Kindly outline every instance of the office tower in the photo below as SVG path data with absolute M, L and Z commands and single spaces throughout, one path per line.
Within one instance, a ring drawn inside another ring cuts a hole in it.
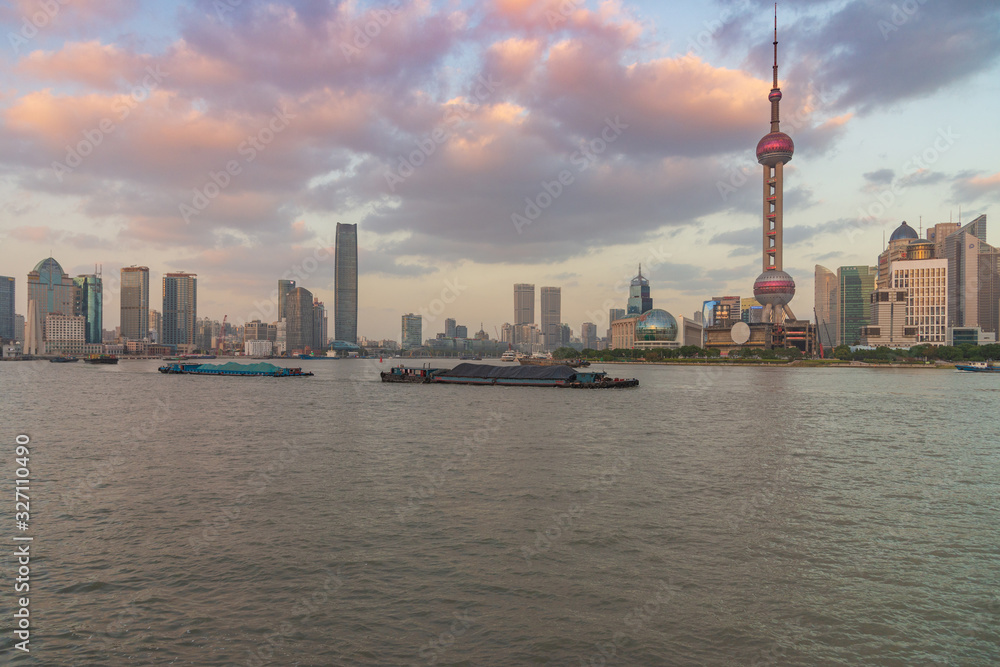
M 514 325 L 531 324 L 535 323 L 535 302 L 534 304 L 535 286 L 532 284 L 514 284 Z
M 793 140 L 779 129 L 779 103 L 782 95 L 778 85 L 777 43 L 777 19 L 775 14 L 774 42 L 773 86 L 768 96 L 771 106 L 771 131 L 759 141 L 756 151 L 759 164 L 763 166 L 763 270 L 754 283 L 754 295 L 764 307 L 763 322 L 780 325 L 785 319 L 796 319 L 788 305 L 794 295 L 795 285 L 791 276 L 783 270 L 783 165 L 791 160 L 794 150 Z
M 75 300 L 75 315 L 83 316 L 85 320 L 85 342 L 89 344 L 102 344 L 103 305 L 102 284 L 102 276 L 95 274 L 77 276 L 73 281 L 76 287 Z
M 838 344 L 855 345 L 860 343 L 862 329 L 871 323 L 871 294 L 876 288 L 877 268 L 868 266 L 844 266 L 837 269 L 838 289 L 837 306 Z
M 629 297 L 627 303 L 626 316 L 631 317 L 640 315 L 652 309 L 652 300 L 650 296 L 650 289 L 649 282 L 641 273 L 641 266 L 640 264 L 637 276 L 631 280 L 629 291 Z
M 979 303 L 979 270 L 980 240 L 967 226 L 963 228 L 947 237 L 944 242 L 944 257 L 948 262 L 948 327 L 978 327 Z
M 15 279 L 12 277 L 0 276 L 0 339 L 5 340 L 15 340 Z
M 314 330 L 312 347 L 316 350 L 321 350 L 325 348 L 327 343 L 328 333 L 327 314 L 324 303 L 314 298 L 313 305 L 313 322 Z
M 980 243 L 979 270 L 979 325 L 983 331 L 993 333 L 1000 339 L 1000 248 L 996 248 Z
M 445 318 L 445 326 L 444 337 L 450 339 L 456 337 L 456 320 L 451 318 Z
M 297 287 L 287 294 L 285 304 L 286 336 L 286 350 L 291 353 L 302 352 L 314 348 L 315 340 L 313 296 L 309 290 L 301 287 Z
M 581 332 L 581 340 L 584 349 L 597 349 L 598 344 L 597 325 L 589 322 L 582 323 Z
M 501 327 L 501 341 L 505 343 L 512 344 L 514 343 L 514 333 L 515 329 L 513 324 L 508 323 L 504 323 Z
M 420 315 L 415 315 L 410 313 L 402 316 L 401 345 L 401 349 L 408 349 L 422 346 L 422 319 Z
M 357 224 L 338 224 L 336 229 L 335 246 L 335 339 L 357 344 L 358 290 Z
M 893 288 L 907 291 L 907 318 L 905 323 L 907 327 L 916 327 L 917 343 L 935 343 L 941 345 L 945 344 L 947 332 L 948 263 L 946 259 L 937 259 L 899 261 L 892 264 L 891 269 L 890 281 Z
M 149 330 L 150 332 L 149 337 L 152 342 L 161 343 L 162 341 L 162 316 L 159 311 L 150 309 L 148 314 Z
M 148 336 L 149 328 L 149 269 L 144 266 L 131 266 L 121 268 L 120 323 L 122 337 L 128 340 L 142 340 Z
M 276 320 L 279 320 L 285 317 L 285 311 L 287 296 L 290 292 L 296 288 L 296 281 L 279 279 L 278 281 L 277 304 L 277 309 Z
M 37 325 L 37 330 L 44 340 L 44 333 L 43 326 L 47 315 L 51 313 L 71 316 L 75 314 L 75 299 L 76 287 L 73 282 L 55 259 L 50 257 L 39 262 L 29 274 L 27 279 L 28 293 L 28 304 L 35 303 L 35 317 L 36 323 L 32 323 L 31 313 L 29 312 L 29 326 Z
M 80 354 L 84 352 L 86 322 L 86 318 L 81 315 L 66 315 L 51 313 L 46 316 L 44 325 L 45 335 L 45 349 L 47 353 Z
M 561 287 L 546 287 L 542 286 L 540 290 L 540 320 L 543 337 L 543 343 L 546 347 L 555 348 L 562 342 L 561 321 Z
M 466 325 L 456 325 L 455 332 L 455 337 L 459 339 L 468 339 L 468 330 Z
M 609 309 L 609 318 L 608 327 L 606 332 L 606 336 L 609 348 L 612 340 L 612 330 L 611 326 L 614 321 L 622 319 L 626 316 L 626 309 L 617 308 Z
M 195 341 L 195 329 L 197 317 L 197 275 L 183 272 L 168 273 L 163 276 L 163 304 L 162 311 L 163 343 L 170 345 L 193 345 Z M 148 310 L 147 312 L 147 328 L 148 326 Z
M 19 314 L 15 314 L 14 335 L 15 340 L 24 341 L 25 337 L 25 317 Z
M 820 265 L 815 265 L 814 298 L 816 323 L 819 335 L 820 343 L 823 347 L 835 347 L 840 344 L 838 336 L 839 331 L 838 326 L 839 302 L 838 304 L 839 284 L 837 274 Z
M 740 299 L 740 320 L 746 323 L 761 323 L 763 320 L 763 306 L 753 297 L 744 297 Z
M 711 304 L 711 309 L 709 317 L 713 325 L 726 326 L 730 327 L 736 322 L 741 321 L 742 305 L 742 299 L 738 296 L 725 296 L 721 297 L 716 297 L 705 304 Z

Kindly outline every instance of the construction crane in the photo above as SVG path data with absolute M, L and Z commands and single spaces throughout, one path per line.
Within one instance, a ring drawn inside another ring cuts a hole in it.
M 220 328 L 218 344 L 218 350 L 217 354 L 220 356 L 223 355 L 224 342 L 225 328 L 226 322 L 228 315 L 224 315 L 224 317 Z

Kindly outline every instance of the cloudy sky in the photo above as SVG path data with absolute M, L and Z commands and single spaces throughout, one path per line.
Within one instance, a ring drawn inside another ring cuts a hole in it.
M 607 305 L 624 305 L 623 283 L 642 261 L 657 306 L 690 317 L 704 299 L 723 294 L 749 295 L 760 261 L 760 171 L 752 153 L 769 122 L 772 4 L 749 0 L 714 2 L 554 0 L 419 1 L 253 0 L 12 0 L 0 10 L 5 43 L 0 48 L 0 274 L 17 277 L 17 312 L 25 312 L 25 274 L 51 253 L 71 276 L 102 266 L 106 282 L 105 328 L 119 324 L 117 277 L 122 266 L 145 265 L 151 269 L 151 300 L 158 307 L 162 273 L 181 270 L 199 275 L 199 315 L 240 321 L 266 310 L 277 279 L 288 274 L 332 307 L 333 263 L 327 252 L 336 222 L 359 223 L 360 335 L 398 339 L 402 312 L 425 312 L 424 335 L 442 331 L 444 316 L 489 332 L 512 317 L 512 283 L 562 286 L 563 319 L 578 333 L 583 320 L 605 325 Z M 791 0 L 778 6 L 782 129 L 793 137 L 797 150 L 785 173 L 785 266 L 799 286 L 791 306 L 799 317 L 812 316 L 813 267 L 874 263 L 884 235 L 905 219 L 915 226 L 989 213 L 1000 206 L 1000 122 L 1000 5 L 995 1 Z

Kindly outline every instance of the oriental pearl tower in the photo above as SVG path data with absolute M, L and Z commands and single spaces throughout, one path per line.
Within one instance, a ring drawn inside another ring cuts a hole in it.
M 754 296 L 764 306 L 762 322 L 779 325 L 786 319 L 796 319 L 788 304 L 794 296 L 795 285 L 791 276 L 782 269 L 783 165 L 791 160 L 794 150 L 793 140 L 779 129 L 779 103 L 782 95 L 778 85 L 777 40 L 777 21 L 775 8 L 773 86 L 768 96 L 771 106 L 771 131 L 759 141 L 756 150 L 757 159 L 763 168 L 763 271 L 754 282 Z

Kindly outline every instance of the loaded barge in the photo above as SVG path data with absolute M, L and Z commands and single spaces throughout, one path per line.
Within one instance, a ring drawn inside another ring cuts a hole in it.
M 242 364 L 234 362 L 223 364 L 208 364 L 174 363 L 158 367 L 159 372 L 166 374 L 186 374 L 209 375 L 244 376 L 291 377 L 302 377 L 313 376 L 312 372 L 302 372 L 301 368 L 285 368 L 266 363 Z
M 469 385 L 553 387 L 566 388 L 622 388 L 638 386 L 638 379 L 609 378 L 604 371 L 579 371 L 564 365 L 550 366 L 499 366 L 463 363 L 451 369 L 417 368 L 408 368 L 401 365 L 381 374 L 382 382 L 405 382 L 431 384 L 465 384 Z

